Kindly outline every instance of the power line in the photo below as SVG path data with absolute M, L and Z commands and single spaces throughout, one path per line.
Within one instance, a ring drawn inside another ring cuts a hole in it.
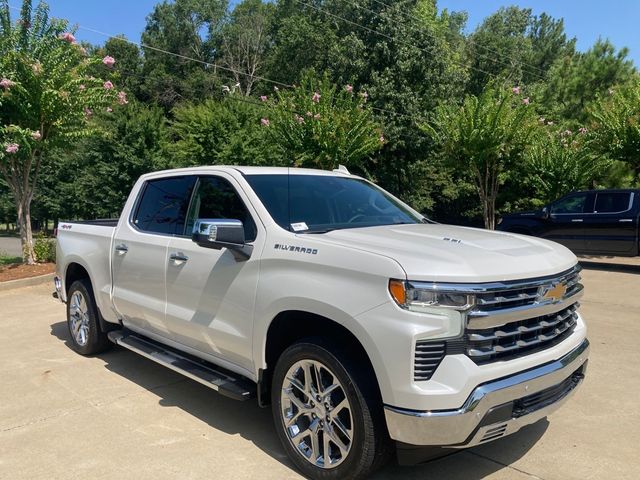
M 499 57 L 503 57 L 519 63 L 520 65 L 530 67 L 531 69 L 539 71 L 542 75 L 535 74 L 531 70 L 526 72 L 541 80 L 545 80 L 544 75 L 547 73 L 541 68 L 536 66 L 522 61 L 509 55 L 501 53 L 484 45 L 478 43 L 467 37 L 466 41 L 471 44 L 484 49 L 489 52 Z M 407 18 L 410 18 L 414 20 L 419 21 L 417 17 L 403 10 L 399 11 Z M 393 8 L 393 6 L 381 0 L 371 0 L 374 2 L 388 8 Z M 500 62 L 508 67 L 509 63 Z M 372 14 L 380 15 L 368 9 Z M 488 59 L 487 55 L 482 58 Z M 362 9 L 366 7 L 358 7 Z M 429 35 L 430 32 L 426 31 Z

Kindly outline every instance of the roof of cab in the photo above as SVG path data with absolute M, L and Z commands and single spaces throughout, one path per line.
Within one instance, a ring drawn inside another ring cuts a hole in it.
M 265 175 L 269 174 L 274 175 L 307 175 L 330 176 L 347 176 L 356 177 L 344 171 L 312 169 L 293 167 L 271 167 L 249 166 L 232 166 L 223 165 L 219 166 L 200 166 L 175 169 L 171 169 L 153 172 L 143 175 L 143 177 L 156 177 L 169 174 L 173 175 L 180 174 L 195 174 L 198 172 L 226 172 L 231 173 L 238 172 L 244 175 Z

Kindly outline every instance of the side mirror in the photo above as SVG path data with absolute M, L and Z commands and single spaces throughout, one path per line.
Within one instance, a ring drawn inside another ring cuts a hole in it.
M 192 234 L 192 241 L 202 247 L 216 249 L 226 248 L 233 252 L 237 259 L 246 259 L 251 256 L 252 246 L 245 243 L 244 225 L 240 220 L 230 219 L 198 219 L 195 223 Z
M 548 206 L 547 208 L 546 206 L 542 208 L 541 213 L 541 218 L 546 220 L 546 219 L 550 218 L 548 217 L 550 216 Z

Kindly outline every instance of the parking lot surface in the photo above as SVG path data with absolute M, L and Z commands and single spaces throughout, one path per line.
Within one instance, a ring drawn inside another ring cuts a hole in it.
M 117 348 L 90 359 L 75 354 L 66 344 L 67 330 L 63 305 L 52 298 L 50 285 L 0 292 L 0 479 L 77 479 L 82 478 L 189 479 L 301 479 L 291 467 L 272 428 L 270 410 L 258 408 L 254 402 L 239 403 L 220 396 L 205 387 L 133 353 Z M 484 479 L 640 479 L 640 376 L 637 371 L 640 364 L 640 274 L 587 269 L 582 273 L 586 290 L 581 310 L 587 321 L 592 348 L 586 382 L 567 404 L 548 419 L 526 428 L 513 436 L 420 466 L 412 467 L 389 466 L 376 475 L 375 479 Z

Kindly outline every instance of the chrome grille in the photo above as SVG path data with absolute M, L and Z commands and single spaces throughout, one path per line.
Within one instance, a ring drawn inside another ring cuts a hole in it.
M 444 357 L 445 356 L 446 346 L 445 342 L 416 341 L 414 364 L 414 381 L 420 381 L 429 380 Z
M 575 268 L 557 276 L 529 281 L 514 282 L 510 284 L 492 285 L 476 294 L 476 306 L 467 313 L 468 320 L 465 336 L 465 352 L 475 363 L 483 363 L 511 358 L 549 347 L 560 342 L 570 335 L 575 328 L 578 316 L 576 312 L 583 287 L 580 283 L 579 268 Z
M 478 363 L 501 359 L 505 359 L 531 352 L 536 349 L 547 348 L 561 341 L 573 332 L 578 318 L 576 310 L 580 304 L 576 303 L 556 313 L 551 314 L 511 323 L 499 328 L 480 330 L 467 330 L 467 355 Z

